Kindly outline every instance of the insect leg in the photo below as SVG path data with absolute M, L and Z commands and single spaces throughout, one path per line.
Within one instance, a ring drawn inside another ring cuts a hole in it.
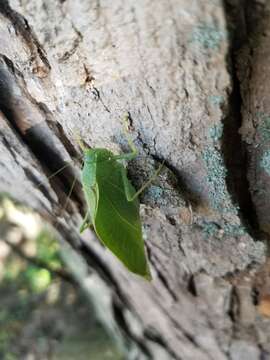
M 121 168 L 121 172 L 125 191 L 125 194 L 128 201 L 132 201 L 138 197 L 156 178 L 159 174 L 164 164 L 165 160 L 164 160 L 159 167 L 150 178 L 149 180 L 145 182 L 142 186 L 136 193 L 132 195 L 130 192 L 129 181 L 126 175 L 126 171 L 124 167 Z M 126 115 L 123 120 L 124 128 L 124 132 L 126 136 L 129 145 L 131 149 L 130 153 L 123 154 L 114 156 L 115 161 L 116 160 L 126 160 L 128 161 L 133 159 L 137 157 L 138 153 L 138 151 L 135 146 L 133 142 L 129 136 L 128 129 L 128 121 L 129 115 Z
M 135 154 L 134 152 L 117 155 L 114 155 L 112 158 L 115 160 L 124 160 L 128 161 L 132 160 L 137 157 L 137 149 Z
M 63 166 L 53 173 L 47 177 L 48 180 L 54 177 L 59 173 L 65 169 L 66 168 L 70 166 L 71 166 L 72 161 L 71 161 L 69 162 L 68 162 Z M 42 182 L 38 184 L 37 187 L 38 188 L 44 184 Z
M 121 172 L 124 186 L 125 192 L 126 197 L 128 201 L 132 201 L 138 197 L 157 177 L 161 171 L 165 161 L 165 159 L 160 165 L 159 167 L 150 178 L 150 179 L 146 181 L 136 193 L 132 195 L 130 193 L 129 181 L 126 175 L 126 171 L 124 167 L 122 169 L 121 167 Z
M 123 120 L 123 124 L 124 126 L 123 131 L 127 140 L 128 143 L 131 150 L 131 152 L 129 153 L 118 155 L 114 156 L 113 158 L 116 160 L 126 160 L 128 161 L 133 159 L 137 157 L 138 153 L 138 151 L 135 146 L 132 140 L 129 135 L 128 128 L 128 115 L 126 115 Z
M 129 161 L 132 160 L 138 156 L 138 151 L 135 146 L 131 139 L 129 138 L 127 138 L 127 140 L 132 151 L 131 152 L 118 155 L 114 155 L 113 158 L 113 159 L 118 160 L 125 160 Z
M 89 210 L 88 210 L 84 218 L 79 230 L 81 234 L 85 230 L 90 227 L 92 228 L 93 226 L 91 221 L 90 214 Z
M 84 144 L 82 140 L 80 135 L 78 134 L 80 133 L 75 132 L 75 140 L 83 152 L 84 152 L 88 149 L 87 148 Z

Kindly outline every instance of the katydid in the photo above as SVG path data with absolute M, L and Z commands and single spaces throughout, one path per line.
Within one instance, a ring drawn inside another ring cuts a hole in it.
M 100 148 L 91 149 L 86 147 L 79 141 L 81 147 L 84 155 L 84 163 L 81 176 L 83 188 L 88 208 L 85 218 L 80 228 L 80 232 L 91 226 L 100 240 L 130 271 L 151 281 L 151 276 L 147 261 L 142 234 L 142 228 L 140 219 L 138 195 L 151 183 L 161 170 L 163 163 L 149 180 L 136 192 L 127 177 L 127 173 L 122 161 L 134 159 L 137 155 L 137 150 L 129 138 L 128 141 L 132 151 L 128 153 L 120 155 L 114 155 L 111 151 Z
M 127 140 L 131 149 L 130 153 L 116 155 L 107 149 L 99 148 L 92 149 L 85 147 L 80 139 L 77 140 L 83 152 L 83 167 L 81 175 L 81 179 L 84 193 L 88 209 L 80 229 L 81 233 L 89 227 L 93 228 L 97 236 L 101 241 L 130 271 L 151 281 L 151 276 L 144 247 L 144 243 L 142 235 L 142 227 L 140 219 L 138 197 L 141 193 L 158 175 L 162 168 L 164 160 L 150 179 L 136 192 L 127 177 L 126 167 L 122 164 L 124 160 L 128 161 L 137 157 L 138 152 L 130 138 L 127 135 Z M 74 179 L 71 189 L 67 198 L 70 196 L 76 180 Z M 48 178 L 50 178 L 59 173 L 60 169 Z M 70 164 L 65 164 L 62 169 L 68 166 Z M 129 119 L 126 117 L 125 125 Z

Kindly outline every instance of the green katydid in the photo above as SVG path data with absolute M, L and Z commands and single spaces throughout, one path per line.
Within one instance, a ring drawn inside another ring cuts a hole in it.
M 127 177 L 126 169 L 123 164 L 123 160 L 129 161 L 137 157 L 138 152 L 130 138 L 127 135 L 127 140 L 131 149 L 130 153 L 116 155 L 107 149 L 99 148 L 92 149 L 85 147 L 80 139 L 77 140 L 83 152 L 83 166 L 81 176 L 82 185 L 88 209 L 80 229 L 81 233 L 89 227 L 93 228 L 97 236 L 101 241 L 130 271 L 151 281 L 151 276 L 144 247 L 140 217 L 138 196 L 143 192 L 158 175 L 164 163 L 164 160 L 151 178 L 136 192 Z M 125 124 L 127 125 L 128 117 L 125 117 Z M 51 177 L 60 172 L 59 170 L 50 176 Z M 72 189 L 68 196 L 70 196 Z M 68 164 L 63 167 L 64 169 Z
M 89 227 L 93 227 L 98 237 L 105 246 L 110 249 L 115 256 L 132 272 L 142 276 L 149 280 L 151 276 L 146 257 L 142 235 L 142 229 L 139 212 L 139 205 L 138 196 L 156 177 L 162 168 L 163 163 L 149 180 L 136 192 L 127 177 L 127 173 L 122 161 L 134 159 L 137 155 L 137 150 L 131 140 L 128 137 L 128 142 L 132 152 L 115 156 L 111 151 L 100 148 L 93 149 L 87 148 L 79 141 L 80 147 L 82 148 L 84 156 L 84 162 L 81 179 L 88 208 L 85 218 L 80 228 L 80 233 Z

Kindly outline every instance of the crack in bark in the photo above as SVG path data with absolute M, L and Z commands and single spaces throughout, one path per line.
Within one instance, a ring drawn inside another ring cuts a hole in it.
M 157 333 L 155 329 L 151 328 L 148 328 L 144 330 L 144 336 L 151 341 L 156 343 L 159 345 L 168 352 L 168 353 L 172 358 L 170 359 L 175 360 L 182 360 L 182 358 L 175 354 L 172 350 L 160 335 L 160 334 Z
M 164 310 L 168 317 L 172 322 L 174 325 L 175 329 L 179 331 L 181 334 L 183 336 L 197 349 L 201 350 L 205 355 L 209 356 L 209 359 L 215 360 L 208 351 L 204 349 L 196 339 L 194 335 L 190 334 L 182 327 L 180 325 L 171 315 L 165 308 Z M 181 341 L 184 341 L 182 340 L 184 339 L 180 338 Z M 177 337 L 177 334 L 176 335 Z M 221 352 L 221 349 L 220 350 Z
M 111 112 L 104 102 L 102 98 L 101 99 L 100 91 L 96 88 L 98 87 L 93 87 L 92 92 L 96 98 L 96 99 L 100 101 L 103 106 L 106 112 L 107 111 L 108 113 L 112 113 Z
M 123 304 L 116 300 L 118 299 L 113 298 L 112 305 L 113 314 L 116 321 L 124 332 L 126 333 L 128 339 L 133 341 L 140 349 L 143 354 L 147 356 L 149 360 L 154 360 L 153 356 L 152 355 L 144 341 L 137 336 L 137 335 L 132 332 L 127 323 L 124 316 L 123 309 Z
M 65 61 L 69 59 L 77 50 L 79 46 L 83 39 L 83 35 L 82 34 L 76 27 L 70 17 L 68 17 L 69 22 L 70 21 L 72 29 L 73 29 L 77 36 L 77 37 L 74 41 L 72 46 L 71 49 L 66 51 L 59 59 L 59 61 L 60 63 Z M 67 18 L 67 16 L 65 12 L 63 10 L 62 6 L 60 6 L 63 17 L 63 18 Z M 60 1 L 60 5 L 62 5 L 64 2 L 65 1 Z
M 0 107 L 10 125 L 16 132 L 19 137 L 28 147 L 39 161 L 42 167 L 53 173 L 65 166 L 67 161 L 63 157 L 63 150 L 67 150 L 62 144 L 68 144 L 70 149 L 71 146 L 67 138 L 62 130 L 58 132 L 60 125 L 56 126 L 51 118 L 52 116 L 50 112 L 44 104 L 36 102 L 27 91 L 27 88 L 22 75 L 14 66 L 11 60 L 1 54 L 0 73 Z M 59 184 L 67 195 L 72 183 L 71 179 L 78 178 L 72 168 L 66 167 L 63 171 L 58 174 Z M 81 207 L 83 202 L 83 197 L 77 185 L 72 197 Z M 55 188 L 57 194 L 60 190 Z M 62 142 L 58 139 L 61 138 Z
M 8 0 L 1 0 L 0 7 L 0 13 L 9 20 L 14 27 L 17 34 L 20 34 L 25 43 L 30 50 L 34 59 L 40 58 L 42 61 L 46 69 L 46 73 L 50 71 L 51 67 L 48 60 L 44 50 L 38 40 L 36 36 L 30 26 L 27 20 L 20 14 L 12 9 L 9 4 Z M 37 69 L 38 73 L 38 67 Z
M 16 151 L 13 150 L 12 146 L 8 141 L 5 136 L 2 137 L 3 141 L 3 145 L 4 143 L 6 146 L 7 152 L 8 150 L 10 154 L 19 167 L 21 167 L 24 172 L 25 176 L 34 184 L 38 185 L 40 189 L 46 198 L 53 204 L 55 203 L 54 199 L 51 196 L 49 192 L 46 188 L 40 181 L 33 173 L 28 167 L 23 166 L 23 164 L 17 160 Z
M 168 292 L 172 299 L 176 302 L 177 302 L 178 298 L 176 294 L 174 293 L 169 284 L 169 283 L 166 278 L 163 274 L 162 271 L 160 271 L 156 265 L 155 260 L 156 259 L 158 263 L 159 261 L 153 253 L 152 250 L 149 245 L 146 244 L 147 249 L 149 257 L 149 259 L 155 270 L 158 276 L 158 277 L 165 288 Z
M 130 332 L 123 314 L 125 308 L 132 312 L 132 308 L 128 302 L 126 296 L 123 294 L 121 289 L 117 282 L 112 275 L 107 269 L 105 264 L 95 254 L 88 246 L 82 243 L 80 250 L 84 255 L 84 257 L 89 265 L 97 271 L 104 281 L 109 284 L 111 288 L 115 289 L 115 293 L 118 297 L 113 299 L 113 309 L 116 321 L 123 330 L 128 334 L 130 339 L 134 341 L 137 345 L 143 352 L 143 354 L 149 356 L 149 358 L 154 360 L 150 351 L 146 345 L 136 336 Z M 171 360 L 182 360 L 166 343 L 164 339 L 159 336 L 159 334 L 153 336 L 150 329 L 145 329 L 144 333 L 149 340 L 154 341 L 163 346 L 164 350 L 165 350 L 172 356 Z
M 245 18 L 243 14 L 245 6 L 242 0 L 239 1 L 237 5 L 231 5 L 229 0 L 224 0 L 223 4 L 227 20 L 229 35 L 229 45 L 228 68 L 231 74 L 231 78 L 233 89 L 229 99 L 229 105 L 228 114 L 223 123 L 224 127 L 222 142 L 222 151 L 226 167 L 228 171 L 226 180 L 228 188 L 233 200 L 239 207 L 239 215 L 247 230 L 255 238 L 260 238 L 256 212 L 252 200 L 247 177 L 247 150 L 244 142 L 238 132 L 241 126 L 242 120 L 241 111 L 242 105 L 242 101 L 240 89 L 240 83 L 237 76 L 235 53 L 247 40 L 245 26 Z M 231 30 L 231 24 L 233 24 L 238 31 Z
M 149 356 L 149 360 L 151 360 L 152 356 L 150 351 L 143 341 L 129 331 L 129 328 L 124 317 L 123 313 L 125 309 L 134 312 L 126 297 L 123 293 L 121 288 L 112 274 L 107 268 L 107 265 L 95 254 L 93 250 L 83 243 L 81 243 L 79 250 L 82 254 L 83 257 L 91 268 L 93 268 L 109 286 L 110 288 L 114 290 L 114 297 L 112 302 L 116 323 L 119 324 L 119 328 L 123 329 L 129 337 L 129 339 L 135 343 L 138 347 L 145 355 Z
M 59 63 L 63 62 L 67 60 L 74 54 L 75 54 L 75 53 L 81 42 L 81 39 L 80 38 L 76 38 L 74 41 L 72 46 L 71 49 L 67 50 L 59 59 Z

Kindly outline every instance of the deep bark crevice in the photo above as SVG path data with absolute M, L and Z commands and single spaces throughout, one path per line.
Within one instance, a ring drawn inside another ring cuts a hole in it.
M 172 351 L 169 346 L 165 343 L 164 339 L 154 330 L 156 329 L 148 328 L 144 330 L 144 336 L 151 341 L 156 343 L 162 347 L 162 348 L 166 349 L 171 356 L 171 359 L 174 360 L 182 360 L 182 356 L 181 358 L 178 353 L 177 358 L 176 356 Z
M 128 325 L 125 319 L 123 312 L 123 304 L 119 304 L 117 301 L 113 301 L 112 304 L 112 308 L 113 312 L 116 322 L 120 325 L 121 329 L 125 334 L 127 338 L 130 342 L 131 338 L 135 344 L 136 343 L 137 345 L 145 356 L 150 360 L 154 360 L 150 352 L 144 342 L 134 334 L 133 334 Z
M 71 145 L 64 133 L 62 128 L 59 132 L 60 123 L 56 126 L 53 121 L 49 121 L 50 113 L 46 107 L 42 104 L 37 103 L 27 92 L 26 94 L 27 89 L 24 83 L 22 74 L 15 68 L 11 60 L 3 55 L 1 56 L 2 64 L 0 68 L 0 108 L 11 126 L 19 137 L 23 143 L 25 143 L 33 155 L 38 159 L 40 164 L 49 178 L 52 173 L 58 172 L 53 180 L 52 184 L 59 185 L 55 189 L 58 193 L 60 191 L 59 186 L 64 193 L 69 194 L 69 190 L 73 183 L 73 179 L 77 177 L 71 166 L 66 166 L 67 164 L 57 144 L 61 139 L 61 145 L 64 144 L 66 150 L 71 149 Z M 82 207 L 82 195 L 77 184 L 70 197 Z M 14 94 L 14 89 L 18 89 L 22 97 L 18 99 Z M 42 121 L 36 123 L 35 114 L 38 114 Z M 45 189 L 39 184 L 41 191 Z M 29 119 L 34 122 L 29 124 Z M 22 83 L 20 85 L 19 78 Z
M 41 59 L 43 64 L 45 67 L 47 73 L 50 71 L 51 67 L 48 60 L 46 55 L 36 36 L 30 26 L 27 20 L 20 14 L 11 8 L 8 0 L 1 0 L 0 7 L 0 13 L 8 19 L 14 27 L 16 32 L 20 35 L 26 44 L 29 48 L 33 56 L 33 60 L 39 58 Z M 38 74 L 38 64 L 36 70 Z
M 162 271 L 161 272 L 155 262 L 159 260 L 158 259 L 156 260 L 155 257 L 152 252 L 150 247 L 146 245 L 147 251 L 149 259 L 152 265 L 155 270 L 158 277 L 160 281 L 168 292 L 174 301 L 177 302 L 178 300 L 178 298 L 174 291 L 172 290 L 168 280 L 166 278 L 163 274 Z
M 246 33 L 245 4 L 245 0 L 236 1 L 236 4 L 228 0 L 224 0 L 224 6 L 227 22 L 227 27 L 229 35 L 229 51 L 227 59 L 228 70 L 231 75 L 231 79 L 233 88 L 229 98 L 229 110 L 227 115 L 223 122 L 222 150 L 226 167 L 228 171 L 227 176 L 227 185 L 233 200 L 239 208 L 239 214 L 243 223 L 250 235 L 258 239 L 262 237 L 259 227 L 256 212 L 252 200 L 247 177 L 247 168 L 248 164 L 246 143 L 242 140 L 239 130 L 242 124 L 242 116 L 241 112 L 242 106 L 242 100 L 240 88 L 240 82 L 237 75 L 236 58 L 237 51 L 245 44 L 248 39 Z

